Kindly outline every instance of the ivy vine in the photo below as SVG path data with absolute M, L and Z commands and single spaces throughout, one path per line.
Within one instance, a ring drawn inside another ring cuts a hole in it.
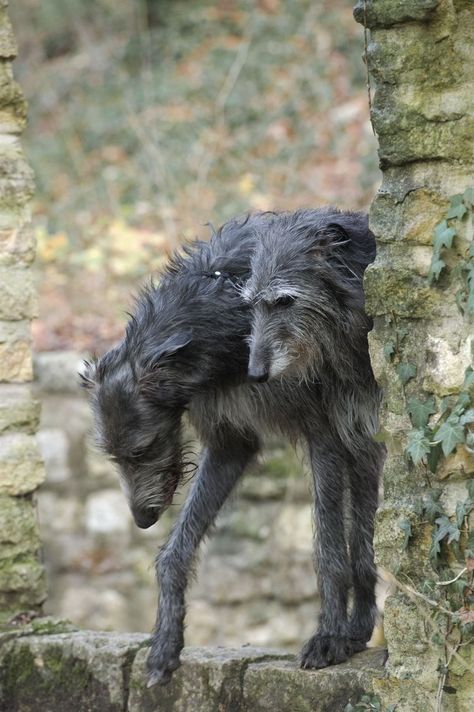
M 429 552 L 429 561 L 436 576 L 424 580 L 421 590 L 416 590 L 406 583 L 398 581 L 399 587 L 423 608 L 420 612 L 430 633 L 432 643 L 441 646 L 443 650 L 438 667 L 437 709 L 441 711 L 443 694 L 456 691 L 447 683 L 451 664 L 455 661 L 468 668 L 459 651 L 474 642 L 474 532 L 470 526 L 471 515 L 474 510 L 474 480 L 467 482 L 467 498 L 456 503 L 455 514 L 450 516 L 443 506 L 442 489 L 431 485 L 430 474 L 436 474 L 441 459 L 446 458 L 461 446 L 474 456 L 474 371 L 470 366 L 465 372 L 464 382 L 459 394 L 438 399 L 428 392 L 424 397 L 408 397 L 405 405 L 413 428 L 408 434 L 405 452 L 412 465 L 421 466 L 428 484 L 426 491 L 415 503 L 415 511 L 421 522 L 431 524 L 431 542 Z M 432 257 L 428 279 L 433 288 L 447 270 L 460 285 L 455 295 L 457 307 L 464 316 L 474 315 L 474 241 L 459 260 L 459 244 L 454 243 L 463 222 L 474 215 L 474 187 L 451 197 L 445 218 L 434 228 Z M 384 357 L 391 362 L 403 352 L 403 342 L 408 332 L 396 327 L 394 340 L 384 346 Z M 395 369 L 404 390 L 408 382 L 418 374 L 416 364 L 400 360 Z M 377 698 L 365 696 L 355 707 L 347 706 L 346 712 L 381 709 Z M 403 518 L 398 524 L 404 535 L 403 548 L 407 550 L 414 535 L 412 521 Z M 458 248 L 454 261 L 454 247 Z
M 448 265 L 445 258 L 453 246 L 453 242 L 458 234 L 455 222 L 461 223 L 472 215 L 474 206 L 474 187 L 469 187 L 461 194 L 453 195 L 450 199 L 450 205 L 445 217 L 434 229 L 433 244 L 433 253 L 428 278 L 431 285 L 437 282 Z M 455 275 L 460 277 L 461 286 L 456 295 L 456 303 L 462 313 L 474 314 L 474 241 L 472 241 L 465 257 L 454 266 Z

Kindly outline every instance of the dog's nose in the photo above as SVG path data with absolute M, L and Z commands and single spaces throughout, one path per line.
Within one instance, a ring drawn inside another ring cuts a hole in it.
M 159 507 L 154 507 L 139 511 L 132 509 L 132 513 L 137 526 L 142 529 L 146 529 L 150 527 L 155 524 L 158 519 L 160 512 Z
M 263 383 L 267 381 L 269 377 L 268 371 L 265 367 L 257 366 L 251 366 L 248 370 L 248 379 L 253 382 Z

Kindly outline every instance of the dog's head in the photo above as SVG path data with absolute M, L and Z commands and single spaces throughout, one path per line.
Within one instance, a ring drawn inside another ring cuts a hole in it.
M 171 503 L 177 487 L 186 471 L 181 432 L 181 421 L 187 397 L 180 372 L 178 354 L 186 348 L 192 338 L 189 332 L 178 332 L 157 346 L 144 361 L 139 362 L 129 350 L 125 341 L 96 361 L 87 363 L 81 376 L 83 384 L 89 393 L 95 419 L 95 435 L 98 446 L 117 464 L 122 486 L 137 526 L 147 528 L 154 524 Z
M 250 350 L 248 375 L 252 380 L 261 382 L 289 373 L 305 378 L 320 367 L 325 359 L 335 364 L 343 356 L 345 337 L 350 338 L 354 320 L 363 306 L 363 295 L 361 281 L 364 268 L 371 259 L 366 216 L 345 214 L 325 209 L 318 211 L 303 211 L 291 214 L 283 214 L 274 219 L 262 230 L 251 264 L 251 275 L 243 291 L 244 300 L 252 307 L 252 326 L 249 340 Z

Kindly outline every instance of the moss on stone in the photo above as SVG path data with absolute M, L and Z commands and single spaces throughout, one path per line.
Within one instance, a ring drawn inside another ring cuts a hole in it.
M 390 313 L 400 317 L 413 318 L 425 318 L 433 313 L 434 308 L 439 302 L 439 296 L 429 288 L 427 282 L 406 267 L 396 265 L 388 259 L 384 261 L 380 260 L 366 270 L 364 283 L 366 291 L 366 301 L 368 312 L 374 316 Z

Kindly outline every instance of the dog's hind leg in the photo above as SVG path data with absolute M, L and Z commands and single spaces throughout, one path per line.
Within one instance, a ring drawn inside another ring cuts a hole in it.
M 228 429 L 223 433 L 221 428 L 219 434 L 220 438 L 206 447 L 186 501 L 169 538 L 157 558 L 156 570 L 160 589 L 159 604 L 156 627 L 152 637 L 151 648 L 147 662 L 149 685 L 168 683 L 172 673 L 179 665 L 179 656 L 184 644 L 185 590 L 198 546 L 200 542 L 212 524 L 221 507 L 252 457 L 257 453 L 259 446 L 257 436 L 250 432 L 246 437 Z
M 333 442 L 328 438 L 323 440 L 314 438 L 309 443 L 315 501 L 315 562 L 318 580 L 321 605 L 318 628 L 315 634 L 305 645 L 301 653 L 301 666 L 307 668 L 319 668 L 344 661 L 351 654 L 347 619 L 347 600 L 351 577 L 344 528 L 344 484 L 346 468 L 345 452 L 337 438 Z

